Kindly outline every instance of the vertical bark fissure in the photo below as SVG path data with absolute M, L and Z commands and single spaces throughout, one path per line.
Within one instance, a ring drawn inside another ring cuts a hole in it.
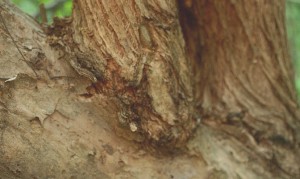
M 283 37 L 284 29 L 280 29 L 281 19 L 275 28 L 269 28 L 261 14 L 281 17 L 282 1 L 255 0 L 251 1 L 188 0 L 179 2 L 181 24 L 186 40 L 184 44 L 177 17 L 177 11 L 174 1 L 151 0 L 147 1 L 130 0 L 118 1 L 96 1 L 96 6 L 87 0 L 78 0 L 75 4 L 72 24 L 67 20 L 58 21 L 57 27 L 50 28 L 47 37 L 41 30 L 39 25 L 20 13 L 6 7 L 8 13 L 3 13 L 8 20 L 10 29 L 25 53 L 28 60 L 36 65 L 36 60 L 41 64 L 34 67 L 38 74 L 38 79 L 32 78 L 32 69 L 24 64 L 18 63 L 19 55 L 5 34 L 0 39 L 8 48 L 2 48 L 0 90 L 0 146 L 0 177 L 41 178 L 126 178 L 130 177 L 143 178 L 147 177 L 162 178 L 299 178 L 299 148 L 297 141 L 297 107 L 293 96 L 288 89 L 293 90 L 292 81 L 286 83 L 284 79 L 290 80 L 290 63 L 286 57 L 286 50 L 280 46 L 286 43 Z M 168 146 L 168 150 L 184 144 L 194 127 L 193 112 L 193 95 L 197 96 L 199 107 L 205 116 L 187 146 L 187 154 L 170 156 L 164 155 L 157 157 L 157 151 L 151 154 L 144 151 L 144 145 L 137 145 L 132 140 L 147 144 L 144 137 L 161 146 Z M 69 58 L 76 58 L 82 69 L 74 67 L 76 71 L 88 71 L 99 80 L 90 86 L 91 81 L 75 74 L 68 63 Z M 15 72 L 19 76 L 12 81 L 4 82 Z M 128 19 L 114 19 L 124 14 L 128 15 Z M 115 128 L 125 125 L 120 134 Z M 131 21 L 128 27 L 124 21 Z M 185 45 L 189 53 L 185 54 Z M 72 38 L 68 38 L 68 34 L 72 34 Z M 264 11 L 266 5 L 269 11 Z
M 177 8 L 175 2 L 153 1 L 144 2 L 132 0 L 130 1 L 99 1 L 95 4 L 85 0 L 81 1 L 74 1 L 73 21 L 72 26 L 75 32 L 73 38 L 79 49 L 90 52 L 87 56 L 95 57 L 83 59 L 88 63 L 95 64 L 94 69 L 104 77 L 97 82 L 94 86 L 101 88 L 99 91 L 114 94 L 118 91 L 123 91 L 116 97 L 125 103 L 120 108 L 121 112 L 127 114 L 125 121 L 127 126 L 138 124 L 136 133 L 143 135 L 152 143 L 159 146 L 182 146 L 191 134 L 195 126 L 195 121 L 193 118 L 193 104 L 192 83 L 190 71 L 191 67 L 185 54 L 184 47 L 184 43 L 178 19 Z M 94 45 L 100 42 L 105 42 L 100 46 Z M 142 109 L 142 104 L 149 107 Z M 112 57 L 108 59 L 103 58 L 105 56 Z M 82 23 L 82 19 L 87 20 Z
M 284 1 L 271 2 L 267 1 L 237 1 L 229 0 L 220 2 L 216 0 L 210 0 L 192 1 L 190 6 L 179 2 L 181 23 L 191 58 L 196 66 L 194 71 L 196 79 L 195 90 L 196 103 L 200 104 L 199 108 L 205 117 L 204 124 L 209 126 L 213 125 L 215 130 L 225 131 L 234 130 L 230 135 L 237 136 L 237 140 L 243 143 L 242 132 L 252 137 L 258 142 L 250 147 L 258 155 L 272 154 L 277 162 L 274 166 L 283 170 L 285 174 L 295 175 L 299 174 L 299 161 L 290 159 L 299 155 L 297 151 L 299 147 L 299 114 L 293 82 L 293 76 L 291 63 L 287 56 L 286 37 L 284 22 Z M 196 20 L 196 28 L 185 21 L 190 15 Z M 233 129 L 241 127 L 245 130 L 243 132 Z M 213 159 L 208 154 L 205 159 L 209 161 Z M 193 42 L 194 37 L 200 37 L 198 42 Z M 200 57 L 196 56 L 197 50 L 201 52 Z M 286 144 L 281 146 L 280 141 Z M 204 147 L 201 151 L 205 154 Z M 270 159 L 265 159 L 267 163 Z

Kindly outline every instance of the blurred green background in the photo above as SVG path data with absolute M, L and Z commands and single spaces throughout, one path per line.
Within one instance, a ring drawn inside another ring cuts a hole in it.
M 288 35 L 289 49 L 291 57 L 293 61 L 294 66 L 295 70 L 295 82 L 298 95 L 298 100 L 300 103 L 300 0 L 286 0 L 286 22 Z
M 300 96 L 300 0 L 286 0 L 286 20 L 287 28 L 289 43 L 290 54 L 295 68 L 295 83 L 299 98 Z M 72 7 L 72 0 L 11 0 L 23 10 L 41 22 L 41 17 L 39 13 L 39 4 L 44 3 L 47 13 L 48 23 L 51 23 L 54 16 L 60 17 L 69 16 L 71 15 Z
M 39 21 L 41 21 L 41 17 L 39 8 L 40 4 L 44 4 L 44 6 L 46 9 L 48 23 L 51 23 L 54 16 L 59 17 L 70 16 L 72 11 L 72 0 L 10 0 L 14 3 L 21 9 L 25 12 L 29 14 Z

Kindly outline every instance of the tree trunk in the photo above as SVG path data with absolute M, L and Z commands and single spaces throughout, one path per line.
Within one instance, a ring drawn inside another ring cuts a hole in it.
M 54 24 L 49 27 L 42 26 L 5 1 L 1 3 L 0 70 L 0 178 L 231 178 L 300 178 L 300 122 L 300 115 L 296 99 L 291 62 L 288 58 L 284 14 L 285 5 L 283 0 L 274 1 L 255 0 L 251 1 L 241 0 L 237 2 L 233 0 L 166 1 L 110 0 L 75 0 L 73 10 L 72 18 L 54 19 Z

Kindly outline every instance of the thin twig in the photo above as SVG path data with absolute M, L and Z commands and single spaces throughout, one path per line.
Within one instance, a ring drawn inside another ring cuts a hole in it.
M 67 1 L 68 0 L 56 0 L 56 1 L 48 5 L 45 5 L 45 7 L 46 11 L 55 11 L 57 9 Z M 40 14 L 41 12 L 40 11 L 33 15 L 34 19 L 35 18 L 39 17 L 41 14 Z
M 48 22 L 47 18 L 46 9 L 44 3 L 41 3 L 39 7 L 40 16 L 41 16 L 42 23 L 47 24 Z

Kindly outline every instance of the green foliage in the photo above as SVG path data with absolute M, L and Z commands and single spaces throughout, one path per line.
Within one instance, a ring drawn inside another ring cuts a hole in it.
M 72 0 L 12 0 L 12 2 L 16 4 L 20 9 L 32 16 L 38 20 L 41 21 L 41 17 L 39 7 L 39 5 L 43 3 L 46 9 L 47 17 L 49 23 L 51 23 L 54 16 L 55 17 L 62 17 L 69 16 L 71 15 L 72 7 Z
M 300 97 L 300 0 L 288 0 L 286 4 L 286 21 L 288 37 L 290 53 L 292 59 L 294 64 L 295 70 L 295 80 L 297 92 L 299 97 Z

